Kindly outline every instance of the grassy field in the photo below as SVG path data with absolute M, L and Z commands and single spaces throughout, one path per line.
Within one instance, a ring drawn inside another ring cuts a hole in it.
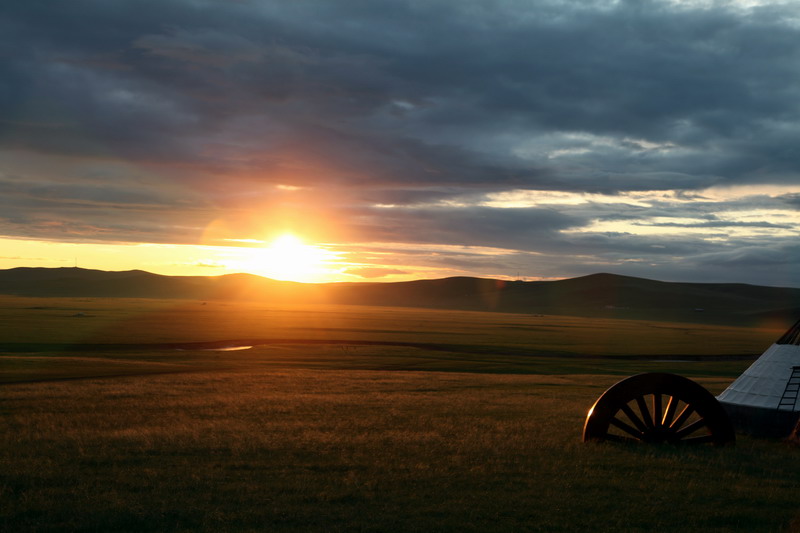
M 11 298 L 1 300 L 0 403 L 0 529 L 4 531 L 713 531 L 800 531 L 800 506 L 795 499 L 800 477 L 799 450 L 779 442 L 740 437 L 735 447 L 716 449 L 583 444 L 579 438 L 587 410 L 604 390 L 625 375 L 651 370 L 673 371 L 694 378 L 716 394 L 750 363 L 724 357 L 760 352 L 778 337 L 780 331 L 623 321 L 601 321 L 556 317 L 349 307 L 273 308 L 259 304 L 230 305 L 138 300 L 42 300 Z M 75 351 L 70 343 L 153 343 L 207 341 L 248 338 L 278 340 L 249 350 L 227 352 L 136 348 Z M 679 355 L 712 355 L 708 361 L 682 362 Z M 636 359 L 643 354 L 660 360 Z
M 133 299 L 49 299 L 0 297 L 0 353 L 5 353 L 0 372 L 0 381 L 21 381 L 45 378 L 251 367 L 463 371 L 511 373 L 603 373 L 628 374 L 646 370 L 683 371 L 687 364 L 674 361 L 700 355 L 711 360 L 692 363 L 691 371 L 697 375 L 736 377 L 750 362 L 729 360 L 731 356 L 757 356 L 781 334 L 781 330 L 654 322 L 532 315 L 347 306 L 271 306 L 259 303 L 234 303 Z M 251 350 L 236 352 L 160 349 L 151 344 L 255 339 L 264 343 Z M 74 344 L 96 346 L 111 343 L 128 347 L 76 348 Z M 656 363 L 641 358 L 660 359 Z

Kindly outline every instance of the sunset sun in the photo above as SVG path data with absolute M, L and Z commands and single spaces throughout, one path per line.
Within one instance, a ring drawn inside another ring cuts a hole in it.
M 318 281 L 325 276 L 329 269 L 327 264 L 336 257 L 334 253 L 314 245 L 306 244 L 297 236 L 288 233 L 280 236 L 264 247 L 254 249 L 248 261 L 249 263 L 247 270 L 276 280 L 307 282 Z

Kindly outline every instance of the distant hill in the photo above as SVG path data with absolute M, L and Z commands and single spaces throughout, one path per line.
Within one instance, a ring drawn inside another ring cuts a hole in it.
M 772 323 L 778 328 L 800 319 L 800 289 L 768 287 L 740 284 L 673 283 L 609 274 L 596 274 L 577 278 L 543 282 L 530 282 L 461 277 L 393 283 L 349 283 L 307 284 L 277 281 L 249 274 L 236 274 L 212 277 L 190 276 L 163 276 L 138 270 L 113 272 L 75 268 L 16 268 L 0 271 L 0 294 L 42 297 L 107 297 L 172 298 L 210 300 L 255 300 L 279 303 L 330 303 L 524 313 L 736 324 Z

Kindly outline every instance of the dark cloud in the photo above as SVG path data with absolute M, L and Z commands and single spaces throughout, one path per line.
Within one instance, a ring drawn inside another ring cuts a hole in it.
M 800 194 L 792 194 L 790 195 L 786 195 L 781 197 L 782 201 L 796 209 L 800 210 Z
M 800 82 L 800 8 L 790 3 L 744 8 L 733 2 L 698 6 L 660 1 L 527 2 L 503 1 L 270 2 L 77 0 L 70 2 L 10 2 L 0 17 L 0 147 L 5 158 L 0 177 L 0 230 L 15 235 L 55 238 L 71 234 L 124 241 L 189 242 L 223 209 L 278 211 L 322 209 L 340 215 L 353 234 L 376 241 L 498 247 L 520 251 L 519 262 L 531 266 L 529 252 L 552 253 L 552 269 L 557 268 L 556 253 L 588 268 L 619 263 L 626 256 L 667 269 L 666 250 L 695 257 L 690 249 L 719 245 L 679 234 L 685 228 L 796 230 L 795 218 L 754 220 L 754 209 L 798 210 L 797 194 L 755 196 L 733 201 L 697 196 L 694 202 L 678 201 L 711 187 L 759 185 L 799 186 Z M 486 207 L 491 194 L 520 190 L 618 195 L 619 203 L 554 204 L 515 208 Z M 23 153 L 92 163 L 94 174 L 64 175 L 52 169 L 45 174 L 9 156 Z M 675 230 L 678 239 L 645 238 L 625 232 L 587 231 L 593 223 L 614 221 Z M 627 200 L 625 194 L 640 191 L 669 191 L 671 199 Z M 296 187 L 291 201 L 275 192 L 275 186 Z M 107 170 L 122 163 L 135 168 L 119 176 Z M 751 213 L 741 221 L 716 215 L 721 212 Z M 746 270 L 749 263 L 728 261 L 723 268 Z M 777 254 L 786 241 L 778 239 L 769 246 Z M 705 261 L 687 262 L 703 269 Z
M 381 3 L 380 8 L 356 3 L 298 2 L 290 6 L 172 1 L 132 10 L 126 2 L 75 2 L 48 10 L 15 6 L 6 40 L 21 52 L 7 60 L 6 83 L 13 109 L 37 109 L 24 114 L 29 123 L 58 123 L 56 130 L 14 128 L 15 142 L 50 150 L 91 151 L 87 144 L 98 140 L 127 157 L 193 159 L 207 141 L 248 142 L 248 136 L 261 136 L 260 152 L 279 149 L 287 137 L 317 135 L 308 142 L 345 176 L 380 174 L 393 181 L 481 183 L 490 188 L 500 183 L 550 189 L 626 190 L 644 181 L 649 188 L 692 188 L 709 184 L 709 179 L 742 179 L 768 162 L 776 172 L 797 165 L 790 148 L 797 111 L 797 71 L 788 68 L 799 48 L 798 29 L 767 11 L 743 15 L 729 9 L 667 9 L 662 2 L 574 8 L 547 1 L 531 6 L 500 2 L 492 9 L 436 1 L 426 7 L 399 2 Z M 514 144 L 567 132 L 602 136 L 604 142 L 575 157 L 519 159 L 513 155 Z M 678 154 L 643 149 L 640 140 L 714 152 Z M 578 162 L 586 169 L 573 177 L 568 168 Z M 541 180 L 544 167 L 551 179 Z
M 672 265 L 668 268 L 661 267 L 662 277 L 683 281 L 724 282 L 745 282 L 762 285 L 777 286 L 799 286 L 800 278 L 797 268 L 800 257 L 800 248 L 796 244 L 768 242 L 760 242 L 740 243 L 736 246 L 730 246 L 720 250 L 713 249 L 707 252 L 688 257 L 684 261 Z M 631 269 L 632 274 L 643 274 L 641 269 Z
M 552 240 L 559 230 L 584 226 L 588 220 L 577 215 L 567 215 L 551 209 L 433 208 L 398 208 L 394 209 L 376 209 L 360 214 L 365 240 L 384 242 L 404 242 L 491 247 L 530 250 L 542 245 L 543 240 Z

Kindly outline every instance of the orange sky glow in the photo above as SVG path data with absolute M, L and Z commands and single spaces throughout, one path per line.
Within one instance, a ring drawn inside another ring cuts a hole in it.
M 269 242 L 250 239 L 243 239 L 228 246 L 169 244 L 76 243 L 0 238 L 0 268 L 33 267 L 79 267 L 114 271 L 138 269 L 164 275 L 189 276 L 213 276 L 237 273 L 248 273 L 278 280 L 312 283 L 368 281 L 378 278 L 382 281 L 408 281 L 412 279 L 445 277 L 459 273 L 440 268 L 408 267 L 401 269 L 359 262 L 359 255 L 364 254 L 373 259 L 387 252 L 371 252 L 366 248 L 360 252 L 348 252 L 338 245 L 306 243 L 294 234 L 286 233 Z

